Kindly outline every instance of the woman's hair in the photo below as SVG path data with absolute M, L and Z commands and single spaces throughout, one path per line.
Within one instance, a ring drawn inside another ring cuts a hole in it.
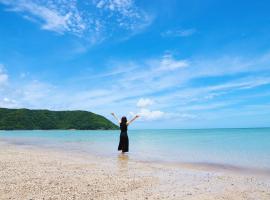
M 127 119 L 126 116 L 123 116 L 121 119 L 121 123 L 127 124 L 125 123 L 127 123 Z

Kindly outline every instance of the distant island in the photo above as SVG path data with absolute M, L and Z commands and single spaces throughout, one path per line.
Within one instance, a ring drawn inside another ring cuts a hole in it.
M 16 109 L 0 108 L 0 130 L 50 130 L 57 129 L 66 130 L 70 129 L 83 130 L 113 130 L 120 129 L 116 125 L 104 117 L 100 115 L 91 112 L 85 111 L 58 111 L 42 110 L 20 109 Z

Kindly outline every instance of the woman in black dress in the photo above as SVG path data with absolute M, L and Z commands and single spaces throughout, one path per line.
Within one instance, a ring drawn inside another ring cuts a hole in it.
M 121 122 L 119 119 L 114 113 L 111 113 L 118 122 L 120 126 L 121 133 L 120 134 L 120 139 L 118 147 L 118 151 L 122 150 L 122 153 L 128 152 L 129 150 L 129 141 L 128 137 L 127 130 L 128 125 L 132 123 L 133 121 L 139 117 L 139 115 L 137 115 L 132 119 L 129 121 L 127 121 L 127 119 L 124 115 L 121 119 Z

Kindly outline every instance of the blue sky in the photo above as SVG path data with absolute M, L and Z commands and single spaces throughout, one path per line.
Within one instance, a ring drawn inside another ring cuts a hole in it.
M 87 110 L 103 115 L 112 120 L 109 112 L 114 112 L 120 116 L 127 115 L 130 119 L 135 113 L 142 116 L 132 128 L 198 128 L 221 127 L 247 127 L 270 126 L 270 1 L 256 1 L 172 0 L 145 1 L 141 0 L 65 0 L 0 0 L 0 107 L 63 110 Z

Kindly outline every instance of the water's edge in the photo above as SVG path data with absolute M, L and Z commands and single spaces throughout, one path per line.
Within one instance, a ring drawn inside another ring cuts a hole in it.
M 143 162 L 148 162 L 163 163 L 185 167 L 191 167 L 199 169 L 210 169 L 240 172 L 270 174 L 270 128 L 265 128 L 259 129 L 253 128 L 251 129 L 199 129 L 185 130 L 181 129 L 157 130 L 129 130 L 130 147 L 129 160 L 133 160 Z M 47 149 L 72 153 L 86 154 L 108 158 L 116 158 L 119 154 L 117 149 L 119 138 L 119 131 L 77 131 L 73 130 L 65 131 L 45 131 L 0 131 L 0 141 L 16 146 Z
M 47 151 L 67 154 L 76 157 L 79 155 L 86 158 L 88 157 L 102 159 L 110 159 L 113 161 L 119 160 L 120 158 L 126 162 L 136 162 L 156 165 L 156 164 L 167 167 L 172 167 L 182 169 L 196 170 L 209 172 L 213 173 L 218 172 L 224 172 L 232 174 L 253 176 L 270 177 L 270 169 L 251 168 L 238 166 L 236 165 L 225 164 L 205 162 L 174 162 L 155 160 L 148 161 L 135 158 L 132 158 L 129 153 L 123 154 L 119 152 L 117 156 L 109 157 L 102 155 L 98 155 L 93 153 L 85 152 L 78 152 L 70 151 L 66 149 L 48 149 L 44 147 L 22 144 L 16 144 L 12 142 L 0 139 L 0 146 L 6 146 L 15 148 L 19 150 L 21 149 L 25 150 L 34 151 L 41 151 L 47 153 Z

